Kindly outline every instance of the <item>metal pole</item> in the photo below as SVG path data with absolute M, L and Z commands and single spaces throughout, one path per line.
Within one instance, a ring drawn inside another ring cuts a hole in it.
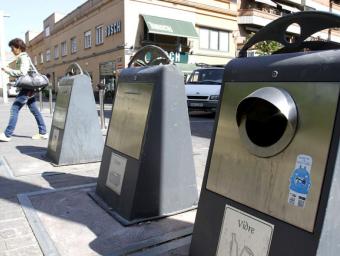
M 53 112 L 52 107 L 53 109 L 52 96 L 52 86 L 49 86 L 49 104 L 50 112 L 51 116 Z
M 7 62 L 5 54 L 5 50 L 4 45 L 5 47 L 4 38 L 4 17 L 8 17 L 10 16 L 6 15 L 5 14 L 1 9 L 0 12 L 0 62 L 1 66 L 6 66 L 7 64 Z M 8 93 L 7 82 L 8 84 L 8 79 L 6 74 L 0 70 L 0 83 L 2 86 L 2 92 L 3 101 L 4 103 L 8 103 L 8 96 L 7 98 Z
M 101 128 L 102 130 L 106 129 L 105 123 L 104 110 L 104 97 L 105 89 L 100 89 L 99 92 L 99 96 L 100 110 L 100 114 Z
M 42 95 L 42 91 L 39 91 L 39 97 L 40 107 L 40 111 L 44 110 L 43 109 Z

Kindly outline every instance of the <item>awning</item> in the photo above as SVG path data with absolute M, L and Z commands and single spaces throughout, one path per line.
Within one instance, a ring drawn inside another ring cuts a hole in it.
M 167 35 L 179 37 L 185 37 L 198 38 L 198 35 L 193 24 L 190 22 L 171 19 L 147 15 L 142 15 L 150 33 Z
M 273 7 L 277 7 L 277 4 L 274 2 L 270 0 L 255 0 L 255 2 L 258 2 L 266 4 Z

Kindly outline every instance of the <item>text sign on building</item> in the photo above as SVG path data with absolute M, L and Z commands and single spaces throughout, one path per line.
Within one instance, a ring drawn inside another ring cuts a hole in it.
M 188 53 L 186 52 L 168 52 L 170 59 L 175 63 L 188 63 Z
M 106 26 L 106 37 L 109 37 L 110 36 L 118 33 L 121 32 L 121 21 L 119 20 L 111 24 Z
M 222 224 L 217 252 L 215 256 L 268 256 L 273 233 L 274 227 L 273 225 L 248 214 L 230 206 L 226 205 L 224 217 Z

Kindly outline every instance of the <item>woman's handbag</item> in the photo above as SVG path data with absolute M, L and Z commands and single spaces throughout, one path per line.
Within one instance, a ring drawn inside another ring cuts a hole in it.
M 15 86 L 24 89 L 36 91 L 40 91 L 41 90 L 49 84 L 49 80 L 46 76 L 39 73 L 33 64 L 30 58 L 29 59 L 30 63 L 33 70 L 29 71 L 26 75 L 20 76 L 16 81 L 16 82 Z

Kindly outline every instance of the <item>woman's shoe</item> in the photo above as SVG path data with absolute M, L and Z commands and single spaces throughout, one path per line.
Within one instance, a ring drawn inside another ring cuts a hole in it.
M 32 139 L 35 140 L 45 140 L 49 138 L 49 136 L 46 132 L 46 134 L 37 134 L 32 136 Z
M 8 142 L 12 139 L 9 137 L 8 137 L 3 133 L 1 133 L 0 136 L 0 141 L 3 142 Z

